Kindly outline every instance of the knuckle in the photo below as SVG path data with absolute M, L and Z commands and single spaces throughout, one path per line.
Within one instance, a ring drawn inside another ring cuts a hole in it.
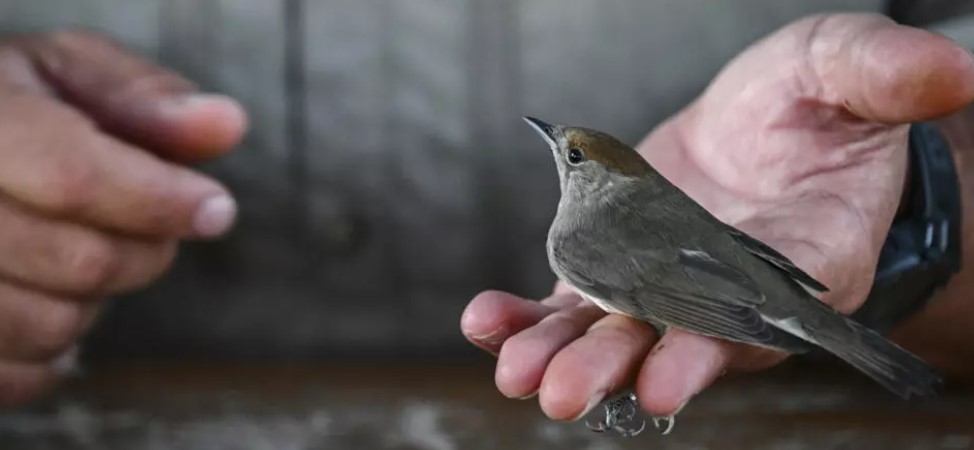
M 607 341 L 612 346 L 621 346 L 618 348 L 630 348 L 634 346 L 641 347 L 649 345 L 653 340 L 655 334 L 655 330 L 650 324 L 625 316 L 612 314 L 604 317 L 590 327 L 587 334 L 598 337 L 601 340 Z
M 118 255 L 115 247 L 109 239 L 95 234 L 76 239 L 74 243 L 67 244 L 64 258 L 64 270 L 73 290 L 84 292 L 96 292 L 100 290 L 111 281 L 118 268 Z
M 592 305 L 566 310 L 558 311 L 548 316 L 543 319 L 547 326 L 554 329 L 563 329 L 567 330 L 584 329 L 588 327 L 597 320 L 599 312 L 598 307 Z
M 92 165 L 81 158 L 66 157 L 62 156 L 50 159 L 46 183 L 47 187 L 43 192 L 44 197 L 42 201 L 44 207 L 57 214 L 70 216 L 79 215 L 89 207 L 92 198 L 91 194 L 97 182 L 97 175 Z
M 116 77 L 106 91 L 109 101 L 117 101 L 146 92 L 175 92 L 188 91 L 195 88 L 194 84 L 182 77 L 157 65 L 133 55 L 119 42 L 102 34 L 83 28 L 75 28 L 56 32 L 41 36 L 42 48 L 48 47 L 54 50 L 50 53 L 61 54 L 61 62 L 83 60 L 95 63 L 103 62 L 114 65 Z M 64 71 L 71 68 L 56 63 L 48 65 Z
M 39 142 L 54 144 L 76 144 L 79 132 L 88 132 L 94 128 L 94 121 L 79 111 L 69 107 L 57 99 L 40 95 L 33 89 L 12 89 L 4 89 L 2 96 L 3 101 L 0 105 L 0 114 L 5 137 L 5 152 L 22 151 L 29 147 L 22 144 L 14 145 L 19 139 L 35 146 Z M 56 128 L 56 133 L 39 134 L 37 130 L 42 127 Z M 0 64 L 6 57 L 0 49 Z M 30 142 L 28 138 L 35 142 Z
M 141 95 L 156 93 L 168 93 L 189 91 L 195 87 L 190 82 L 180 76 L 168 71 L 146 63 L 130 68 L 130 72 L 124 83 L 115 87 L 106 97 L 111 101 L 120 102 Z
M 74 26 L 42 35 L 41 39 L 46 42 L 58 47 L 66 47 L 70 48 L 79 47 L 87 47 L 91 46 L 98 47 L 109 47 L 115 45 L 113 40 L 104 35 L 83 27 L 78 26 Z
M 130 220 L 140 229 L 151 230 L 160 234 L 168 234 L 181 229 L 192 220 L 192 216 L 195 211 L 193 205 L 178 191 L 179 187 L 176 184 L 180 178 L 175 171 L 171 171 L 169 167 L 164 167 L 161 171 L 156 168 L 145 167 L 146 175 L 143 179 L 141 185 L 133 188 L 129 193 L 134 197 L 153 206 L 152 208 L 144 208 L 131 216 Z

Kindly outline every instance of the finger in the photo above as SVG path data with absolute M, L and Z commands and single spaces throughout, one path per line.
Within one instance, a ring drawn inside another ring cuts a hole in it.
M 589 303 L 573 291 L 572 290 L 556 289 L 551 296 L 540 301 L 541 304 L 556 309 L 564 309 L 578 306 Z
M 44 364 L 34 364 L 0 360 L 0 405 L 15 406 L 28 402 L 53 387 L 58 378 L 50 367 Z
M 845 105 L 854 114 L 864 119 L 888 123 L 904 123 L 938 118 L 959 110 L 974 99 L 974 59 L 969 51 L 947 38 L 925 30 L 899 25 L 884 16 L 860 14 L 838 14 L 818 17 L 802 25 L 808 28 L 807 50 L 810 56 L 810 63 L 821 81 L 823 95 L 827 101 Z
M 0 236 L 0 275 L 32 287 L 66 294 L 91 295 L 123 292 L 144 286 L 162 274 L 170 265 L 175 255 L 176 246 L 174 241 L 145 241 L 108 233 L 69 222 L 64 222 L 35 215 L 0 196 L 0 221 L 4 228 Z
M 569 285 L 562 281 L 557 281 L 553 289 L 553 294 L 571 294 L 575 293 L 574 289 L 569 286 Z
M 495 355 L 499 352 L 504 342 L 510 337 L 529 327 L 534 325 L 543 318 L 556 310 L 535 301 L 527 300 L 504 292 L 494 291 L 486 291 L 476 296 L 470 303 L 464 311 L 461 318 L 461 331 L 470 342 Z
M 0 360 L 7 361 L 35 362 L 39 363 L 49 361 L 62 354 L 72 346 L 86 331 L 96 315 L 98 304 L 93 302 L 79 302 L 28 289 L 8 282 L 0 281 Z
M 676 329 L 672 329 L 663 336 L 644 363 L 638 374 L 636 385 L 637 396 L 643 409 L 658 417 L 674 415 L 694 396 L 708 386 L 726 370 L 734 352 L 733 347 L 727 343 Z
M 584 305 L 555 312 L 547 316 L 535 325 L 524 330 L 506 340 L 503 344 L 499 353 L 495 376 L 495 383 L 503 395 L 513 398 L 525 398 L 536 393 L 541 383 L 543 375 L 548 364 L 557 352 L 582 335 L 596 321 L 606 314 L 595 305 Z
M 223 154 L 239 142 L 247 126 L 246 113 L 237 102 L 223 96 L 198 93 L 194 85 L 182 77 L 132 54 L 106 38 L 83 32 L 63 32 L 35 36 L 23 40 L 23 46 L 28 49 L 31 61 L 44 80 L 55 88 L 58 94 L 90 115 L 105 129 L 152 149 L 165 158 L 193 161 L 207 159 Z
M 741 344 L 727 342 L 677 329 L 670 329 L 659 341 L 644 361 L 637 377 L 636 391 L 642 408 L 657 417 L 673 416 L 695 396 L 728 371 L 748 372 L 766 369 L 779 363 L 788 356 L 783 353 Z
M 236 214 L 236 204 L 224 188 L 208 177 L 177 165 L 165 162 L 152 155 L 111 138 L 90 127 L 85 118 L 55 101 L 27 94 L 5 95 L 0 104 L 0 161 L 0 189 L 21 202 L 58 217 L 83 221 L 92 225 L 132 234 L 173 237 L 213 237 L 223 234 L 232 224 Z
M 576 420 L 584 416 L 613 392 L 631 383 L 636 370 L 656 340 L 655 331 L 646 323 L 616 314 L 610 314 L 601 319 L 589 328 L 585 335 L 571 343 L 556 354 L 545 371 L 539 392 L 539 402 L 546 415 L 555 420 Z

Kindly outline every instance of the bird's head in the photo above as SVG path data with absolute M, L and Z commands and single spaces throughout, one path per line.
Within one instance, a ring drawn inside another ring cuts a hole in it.
M 557 167 L 563 196 L 569 193 L 580 195 L 602 192 L 606 188 L 621 184 L 632 184 L 621 182 L 653 177 L 656 172 L 636 150 L 608 134 L 591 129 L 548 123 L 532 117 L 524 117 L 524 120 L 534 128 L 550 146 Z

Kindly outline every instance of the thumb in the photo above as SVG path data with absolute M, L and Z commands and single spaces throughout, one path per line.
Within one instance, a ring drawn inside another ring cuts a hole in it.
M 971 53 L 946 37 L 920 29 L 900 25 L 882 16 L 859 14 L 838 14 L 815 17 L 809 25 L 811 30 L 807 42 L 810 61 L 821 82 L 823 95 L 827 101 L 843 105 L 854 114 L 863 119 L 892 124 L 936 119 L 961 109 L 974 99 L 974 60 Z
M 25 38 L 22 42 L 36 70 L 48 86 L 65 100 L 83 111 L 106 130 L 152 150 L 164 158 L 188 161 L 199 161 L 223 154 L 239 142 L 246 127 L 246 117 L 242 108 L 231 99 L 221 96 L 198 93 L 191 82 L 130 53 L 105 37 L 82 32 L 63 32 Z

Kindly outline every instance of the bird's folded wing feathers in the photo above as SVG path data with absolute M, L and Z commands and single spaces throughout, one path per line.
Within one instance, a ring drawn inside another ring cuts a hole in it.
M 760 241 L 735 228 L 728 225 L 726 228 L 729 235 L 746 250 L 770 263 L 787 274 L 795 281 L 813 291 L 821 293 L 828 292 L 828 288 L 798 267 L 790 260 L 779 252 Z
M 735 267 L 718 260 L 706 252 L 699 250 L 680 249 L 676 261 L 683 272 L 686 283 L 691 283 L 705 293 L 711 293 L 717 297 L 724 298 L 727 302 L 740 304 L 755 305 L 763 303 L 765 298 L 759 287 L 749 276 Z
M 585 275 L 563 266 L 563 272 L 570 278 L 573 285 L 600 299 L 610 299 L 626 313 L 645 320 L 654 320 L 700 334 L 733 341 L 784 347 L 791 337 L 765 320 L 757 308 L 765 300 L 755 283 L 742 272 L 711 257 L 704 252 L 684 250 L 676 260 L 664 266 L 675 271 L 662 276 L 656 276 L 643 265 L 637 263 L 618 270 L 599 270 L 606 266 L 598 264 L 587 266 Z M 658 255 L 629 251 L 633 262 L 645 262 L 646 258 L 655 259 Z M 667 285 L 662 285 L 661 280 L 666 280 Z
M 698 249 L 687 249 L 671 252 L 649 246 L 637 246 L 626 244 L 632 240 L 620 239 L 607 246 L 605 242 L 596 243 L 580 240 L 557 248 L 555 262 L 561 274 L 569 278 L 570 284 L 596 298 L 613 301 L 613 306 L 634 317 L 657 321 L 700 334 L 733 341 L 785 348 L 794 348 L 796 338 L 765 320 L 759 309 L 766 299 L 757 283 L 740 269 Z M 740 232 L 733 236 L 748 250 L 794 277 L 809 281 L 810 287 L 823 286 L 796 267 L 786 258 L 766 245 Z
M 671 325 L 701 334 L 735 341 L 769 345 L 782 344 L 782 332 L 765 320 L 757 309 L 766 299 L 754 281 L 737 268 L 719 261 L 704 251 L 683 249 L 679 251 L 678 261 L 686 277 L 686 290 L 679 290 L 648 281 L 639 292 L 638 302 L 644 313 Z
M 775 346 L 780 346 L 783 332 L 767 322 L 753 306 L 731 302 L 721 299 L 673 291 L 657 287 L 651 287 L 639 293 L 637 297 L 640 313 L 672 326 L 703 335 L 734 341 Z

